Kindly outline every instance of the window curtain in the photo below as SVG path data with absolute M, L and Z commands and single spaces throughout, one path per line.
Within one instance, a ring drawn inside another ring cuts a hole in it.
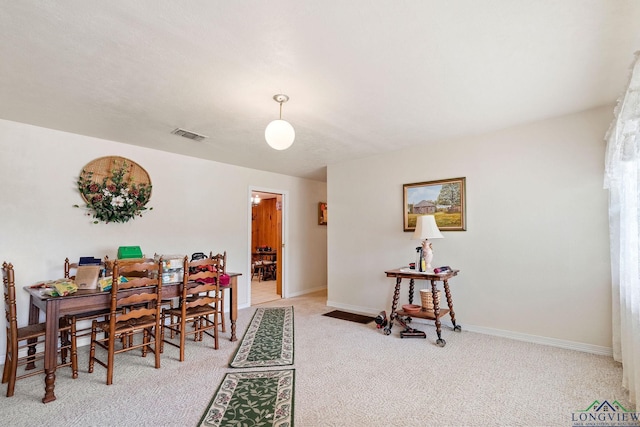
M 623 364 L 623 385 L 629 392 L 630 401 L 635 404 L 636 410 L 640 408 L 640 229 L 640 52 L 636 52 L 627 90 L 623 97 L 619 100 L 614 113 L 615 117 L 606 136 L 607 144 L 605 166 L 605 188 L 609 188 L 609 214 L 612 291 L 613 337 L 613 358 Z

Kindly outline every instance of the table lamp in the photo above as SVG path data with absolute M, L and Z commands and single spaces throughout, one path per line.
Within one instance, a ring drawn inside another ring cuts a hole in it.
M 418 217 L 417 218 L 416 225 L 412 239 L 415 240 L 422 240 L 423 257 L 426 264 L 426 270 L 432 269 L 431 262 L 433 259 L 433 252 L 431 242 L 427 239 L 444 238 L 437 226 L 434 215 L 423 215 Z M 419 270 L 418 266 L 416 266 L 416 270 Z

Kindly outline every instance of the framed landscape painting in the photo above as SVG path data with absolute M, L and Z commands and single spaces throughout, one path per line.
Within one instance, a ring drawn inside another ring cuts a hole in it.
M 408 184 L 403 184 L 403 213 L 404 219 L 403 223 L 404 231 L 415 231 L 416 217 L 424 215 L 434 215 L 438 228 L 443 231 L 466 231 L 465 177 Z

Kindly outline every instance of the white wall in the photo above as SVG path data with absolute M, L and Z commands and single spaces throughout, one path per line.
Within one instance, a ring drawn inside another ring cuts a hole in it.
M 491 133 L 329 166 L 328 173 L 328 202 L 332 213 L 328 233 L 328 301 L 330 305 L 371 313 L 391 309 L 394 280 L 384 276 L 384 271 L 412 263 L 418 242 L 410 240 L 411 233 L 403 232 L 402 217 L 403 184 L 466 176 L 467 232 L 443 232 L 445 238 L 434 241 L 434 266 L 449 265 L 462 271 L 450 281 L 457 320 L 464 330 L 473 330 L 608 354 L 611 346 L 611 302 L 607 207 L 608 194 L 603 188 L 604 136 L 612 116 L 612 106 Z M 408 284 L 403 284 L 400 304 L 407 303 Z M 454 340 L 453 332 L 444 327 L 443 338 Z M 435 336 L 434 328 L 425 326 L 428 335 Z M 420 281 L 415 292 L 426 284 Z
M 0 120 L 0 260 L 14 263 L 18 288 L 45 279 L 62 278 L 64 257 L 76 260 L 81 256 L 115 257 L 118 247 L 124 245 L 139 245 L 145 254 L 190 254 L 199 251 L 227 251 L 229 271 L 243 273 L 239 280 L 239 307 L 248 305 L 250 249 L 249 187 L 258 187 L 284 191 L 287 195 L 287 248 L 285 260 L 286 297 L 326 288 L 326 227 L 317 225 L 317 202 L 326 200 L 326 183 L 244 168 L 48 129 Z M 127 223 L 94 224 L 84 210 L 72 207 L 83 202 L 76 188 L 76 180 L 84 165 L 97 157 L 116 155 L 131 159 L 146 169 L 152 179 L 153 191 L 149 205 L 154 209 Z M 28 293 L 20 291 L 18 295 L 19 324 L 26 324 L 28 317 Z M 5 338 L 0 338 L 0 354 L 4 355 Z

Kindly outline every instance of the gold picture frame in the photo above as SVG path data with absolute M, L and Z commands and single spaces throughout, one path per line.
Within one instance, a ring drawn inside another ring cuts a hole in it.
M 326 202 L 319 202 L 318 205 L 318 225 L 327 225 L 328 221 L 328 217 L 327 204 Z
M 425 214 L 434 215 L 438 228 L 442 231 L 466 231 L 466 177 L 456 178 L 422 182 L 403 185 L 403 228 L 405 232 L 414 231 L 417 217 Z

